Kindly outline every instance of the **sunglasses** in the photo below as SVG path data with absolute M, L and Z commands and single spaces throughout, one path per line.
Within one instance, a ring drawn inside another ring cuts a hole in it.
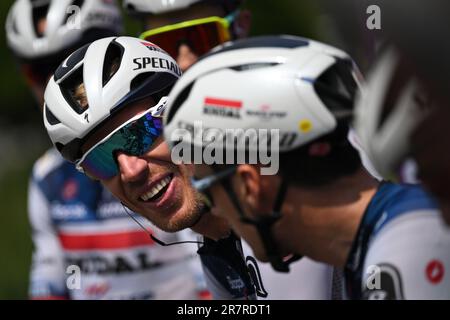
M 196 190 L 199 191 L 203 198 L 204 203 L 211 209 L 214 205 L 214 199 L 210 191 L 211 187 L 221 181 L 231 176 L 235 173 L 237 168 L 236 166 L 232 166 L 222 171 L 216 172 L 212 174 L 202 178 L 195 178 L 195 177 L 191 179 L 191 183 Z
M 161 106 L 166 105 L 167 98 L 163 97 L 157 105 L 146 110 L 144 114 L 140 114 L 130 119 L 121 126 L 116 129 L 87 151 L 80 160 L 76 161 L 76 168 L 90 177 L 96 180 L 104 180 L 109 179 L 117 175 L 119 171 L 116 158 L 118 152 L 123 152 L 129 155 L 140 156 L 146 153 L 150 150 L 157 139 L 161 136 L 163 131 L 161 114 L 157 112 L 155 116 L 155 110 L 162 110 Z
M 240 12 L 236 11 L 223 18 L 216 16 L 186 21 L 179 23 L 149 30 L 141 34 L 140 38 L 156 44 L 162 48 L 175 59 L 178 57 L 178 50 L 181 45 L 187 45 L 199 56 L 207 53 L 214 47 L 231 39 L 229 28 L 232 23 Z
M 237 168 L 236 166 L 232 166 L 222 171 L 216 172 L 212 174 L 202 178 L 195 178 L 191 179 L 191 182 L 193 186 L 197 191 L 201 192 L 205 192 L 215 184 L 229 177 L 235 173 Z

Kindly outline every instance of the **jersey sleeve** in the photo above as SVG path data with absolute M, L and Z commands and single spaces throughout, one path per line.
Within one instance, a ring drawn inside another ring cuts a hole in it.
M 232 233 L 228 238 L 214 241 L 205 237 L 203 246 L 198 250 L 205 276 L 206 284 L 213 298 L 217 300 L 251 300 L 256 299 L 255 288 L 249 274 L 242 251 L 240 239 Z
M 34 179 L 30 180 L 28 194 L 28 211 L 32 232 L 32 238 L 34 246 L 32 257 L 32 263 L 30 273 L 30 281 L 29 294 L 31 299 L 61 299 L 68 298 L 66 287 L 63 255 L 58 236 L 51 219 L 49 208 L 49 203 L 38 184 Z
M 433 209 L 427 209 L 403 215 L 393 220 L 376 234 L 371 242 L 364 264 L 362 290 L 364 299 L 450 299 L 450 250 L 450 232 L 443 224 L 437 211 Z

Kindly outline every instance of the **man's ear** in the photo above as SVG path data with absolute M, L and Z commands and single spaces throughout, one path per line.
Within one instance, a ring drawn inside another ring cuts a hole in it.
M 261 185 L 260 187 L 261 178 L 257 167 L 248 164 L 238 165 L 236 173 L 238 178 L 235 187 L 239 194 L 238 193 L 239 198 L 245 202 L 252 210 L 256 210 L 260 207 L 260 203 Z
M 233 28 L 235 35 L 237 39 L 244 38 L 248 37 L 250 30 L 251 26 L 252 16 L 251 12 L 245 9 L 240 11 L 233 24 Z

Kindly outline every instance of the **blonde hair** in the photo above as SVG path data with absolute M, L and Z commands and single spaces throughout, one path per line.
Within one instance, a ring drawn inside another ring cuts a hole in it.
M 79 84 L 73 89 L 72 94 L 73 97 L 81 108 L 83 109 L 83 111 L 88 108 L 88 103 L 85 86 L 83 82 Z M 119 58 L 115 58 L 112 62 L 108 73 L 108 80 L 116 73 L 119 68 L 120 64 L 119 62 Z
M 73 96 L 78 104 L 83 110 L 87 109 L 88 105 L 87 97 L 85 88 L 84 83 L 81 83 L 75 88 L 73 92 Z

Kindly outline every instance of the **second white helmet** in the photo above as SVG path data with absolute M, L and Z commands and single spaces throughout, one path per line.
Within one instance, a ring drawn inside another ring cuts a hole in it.
M 202 2 L 217 3 L 221 4 L 230 9 L 235 8 L 240 4 L 241 0 L 124 0 L 123 3 L 124 8 L 131 14 L 155 14 L 153 15 L 162 14 L 168 12 L 180 10 L 188 8 L 192 5 L 196 3 Z
M 280 151 L 285 152 L 298 148 L 336 129 L 340 122 L 348 123 L 352 117 L 354 97 L 359 85 L 359 72 L 352 60 L 345 52 L 335 48 L 312 40 L 290 36 L 268 36 L 247 39 L 225 44 L 202 59 L 189 69 L 172 90 L 165 120 L 165 138 L 169 143 L 177 140 L 177 129 L 190 130 L 200 121 L 205 128 L 213 128 L 225 131 L 229 129 L 278 129 L 280 136 Z M 194 139 L 194 145 L 203 141 Z

